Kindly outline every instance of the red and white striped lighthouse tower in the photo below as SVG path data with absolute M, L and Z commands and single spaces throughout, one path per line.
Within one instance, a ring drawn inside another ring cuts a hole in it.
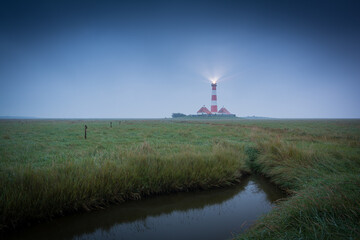
M 211 112 L 212 114 L 216 114 L 218 112 L 217 107 L 217 100 L 216 89 L 217 85 L 216 82 L 214 82 L 210 85 L 212 86 L 212 90 L 211 105 Z

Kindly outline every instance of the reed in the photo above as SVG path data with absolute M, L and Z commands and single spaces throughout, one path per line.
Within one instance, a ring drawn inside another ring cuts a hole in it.
M 230 185 L 240 180 L 244 160 L 244 154 L 241 147 L 223 142 L 213 145 L 210 152 L 198 152 L 186 150 L 180 152 L 163 155 L 154 151 L 149 143 L 145 142 L 130 151 L 117 152 L 108 152 L 104 154 L 96 154 L 80 161 L 73 159 L 64 159 L 61 164 L 38 168 L 31 165 L 19 165 L 6 169 L 2 169 L 0 176 L 0 200 L 1 224 L 3 228 L 7 227 L 13 228 L 26 223 L 47 219 L 74 211 L 89 210 L 104 207 L 110 203 L 119 202 L 131 199 L 139 199 L 147 196 L 178 191 L 185 191 Z
M 280 138 L 269 140 L 259 140 L 256 147 L 258 154 L 255 158 L 247 160 L 251 162 L 252 169 L 269 177 L 274 182 L 288 191 L 292 195 L 285 201 L 281 201 L 275 209 L 258 221 L 259 222 L 245 234 L 238 237 L 238 239 L 357 239 L 360 235 L 360 229 L 359 225 L 360 215 L 359 195 L 360 191 L 360 161 L 357 149 L 345 151 L 334 151 L 326 152 L 318 149 L 312 145 L 299 147 Z M 356 158 L 351 156 L 351 151 L 355 153 Z

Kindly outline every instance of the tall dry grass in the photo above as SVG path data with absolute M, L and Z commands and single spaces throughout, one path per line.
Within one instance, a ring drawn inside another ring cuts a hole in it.
M 223 141 L 212 146 L 212 151 L 206 153 L 186 150 L 181 152 L 162 155 L 153 150 L 150 144 L 146 142 L 139 145 L 134 149 L 120 152 L 108 153 L 104 155 L 97 154 L 82 161 L 70 159 L 63 163 L 44 168 L 35 168 L 30 165 L 14 167 L 2 170 L 0 174 L 0 220 L 2 228 L 8 227 L 13 228 L 25 223 L 49 218 L 69 212 L 81 210 L 89 210 L 103 207 L 112 202 L 119 202 L 129 199 L 138 199 L 150 195 L 180 191 L 186 191 L 194 189 L 203 189 L 228 185 L 238 181 L 241 176 L 245 158 L 242 147 Z
M 256 149 L 255 157 L 247 159 L 252 169 L 265 175 L 281 187 L 288 190 L 292 195 L 288 200 L 280 203 L 278 207 L 264 217 L 248 232 L 238 239 L 357 239 L 360 235 L 360 206 L 359 202 L 360 184 L 360 157 L 351 158 L 349 153 L 343 152 L 328 152 L 320 151 L 311 145 L 300 147 L 292 143 L 285 141 L 279 137 L 264 139 L 259 139 L 253 150 Z

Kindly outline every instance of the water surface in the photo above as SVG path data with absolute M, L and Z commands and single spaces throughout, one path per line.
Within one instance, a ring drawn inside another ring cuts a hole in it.
M 242 179 L 240 184 L 227 188 L 204 191 L 181 193 L 152 197 L 144 200 L 126 202 L 106 209 L 88 213 L 83 213 L 59 218 L 47 223 L 37 225 L 6 236 L 10 239 L 80 239 L 144 239 L 148 240 L 155 239 L 182 239 L 229 239 L 235 234 L 240 233 L 253 224 L 258 217 L 272 209 L 277 199 L 286 197 L 284 193 L 261 176 L 249 176 Z

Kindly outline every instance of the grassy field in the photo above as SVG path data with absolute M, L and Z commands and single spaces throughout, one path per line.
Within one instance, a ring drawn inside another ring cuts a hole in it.
M 264 217 L 250 230 L 238 239 L 355 239 L 360 237 L 360 129 L 360 120 L 208 120 L 168 119 L 162 120 L 6 120 L 0 121 L 0 228 L 4 230 L 80 210 L 89 210 L 103 207 L 112 202 L 119 202 L 130 199 L 139 199 L 144 196 L 177 191 L 184 191 L 224 186 L 238 182 L 243 174 L 255 172 L 268 176 L 271 180 L 290 193 L 292 196 L 280 203 L 278 207 Z M 88 139 L 84 139 L 84 124 L 88 126 Z

